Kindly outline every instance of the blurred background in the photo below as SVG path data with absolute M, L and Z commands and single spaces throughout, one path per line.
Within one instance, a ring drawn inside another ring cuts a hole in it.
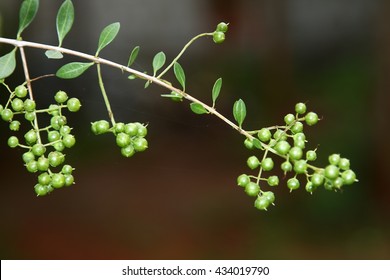
M 45 197 L 36 198 L 32 187 L 36 184 L 36 175 L 27 173 L 21 159 L 22 149 L 8 149 L 6 142 L 11 133 L 3 121 L 0 125 L 1 188 L 0 205 L 0 254 L 2 259 L 390 259 L 390 182 L 388 171 L 390 164 L 389 99 L 390 81 L 390 2 L 386 0 L 196 0 L 112 0 L 74 1 L 76 16 L 73 29 L 64 42 L 64 46 L 91 54 L 95 53 L 100 31 L 108 24 L 119 21 L 122 29 L 115 41 L 100 53 L 102 57 L 125 64 L 133 46 L 141 46 L 140 56 L 134 67 L 139 70 L 151 72 L 151 62 L 155 52 L 164 51 L 170 61 L 188 40 L 199 33 L 213 31 L 221 20 L 230 23 L 226 41 L 221 45 L 215 45 L 210 38 L 197 41 L 180 61 L 186 72 L 188 92 L 209 103 L 212 85 L 218 77 L 224 77 L 223 88 L 216 108 L 231 118 L 231 106 L 239 97 L 245 100 L 248 112 L 244 128 L 254 129 L 283 123 L 283 115 L 293 111 L 295 103 L 305 101 L 309 109 L 318 113 L 323 119 L 317 126 L 306 128 L 309 149 L 318 148 L 318 166 L 326 166 L 328 154 L 337 153 L 350 159 L 352 169 L 357 173 L 359 182 L 337 193 L 320 189 L 311 196 L 302 188 L 292 193 L 285 186 L 286 178 L 275 188 L 276 206 L 265 213 L 254 209 L 253 202 L 236 183 L 237 175 L 249 172 L 245 161 L 252 153 L 243 147 L 243 138 L 225 124 L 212 116 L 198 116 L 191 113 L 186 102 L 176 103 L 160 97 L 164 91 L 154 85 L 145 91 L 143 81 L 130 81 L 118 71 L 104 67 L 104 78 L 117 121 L 129 122 L 138 121 L 148 124 L 149 149 L 128 159 L 122 157 L 112 135 L 95 136 L 90 131 L 90 122 L 108 118 L 99 90 L 95 72 L 91 69 L 82 77 L 69 81 L 53 78 L 41 79 L 33 84 L 39 107 L 43 108 L 54 101 L 52 96 L 60 89 L 81 100 L 83 107 L 79 113 L 67 115 L 77 139 L 77 145 L 66 152 L 66 161 L 75 167 L 76 186 L 56 191 Z M 56 45 L 55 16 L 62 1 L 41 0 L 37 18 L 24 33 L 24 39 Z M 22 1 L 2 0 L 0 4 L 0 32 L 3 37 L 16 37 L 19 5 Z M 61 61 L 48 61 L 41 50 L 27 49 L 29 65 L 33 77 L 55 72 L 64 62 L 78 60 L 67 56 Z M 7 82 L 12 88 L 24 81 L 21 68 Z M 11 46 L 0 45 L 1 56 L 9 51 Z M 0 101 L 6 100 L 5 91 L 1 89 Z

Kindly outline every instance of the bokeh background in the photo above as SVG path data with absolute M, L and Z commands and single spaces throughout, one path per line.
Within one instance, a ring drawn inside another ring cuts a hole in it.
M 2 259 L 388 259 L 390 255 L 390 152 L 389 148 L 390 90 L 390 2 L 386 0 L 163 0 L 112 0 L 74 1 L 76 17 L 73 29 L 64 42 L 63 46 L 94 54 L 100 32 L 108 24 L 117 21 L 121 22 L 121 30 L 116 40 L 102 52 L 101 56 L 126 64 L 131 48 L 141 45 L 141 53 L 134 68 L 150 72 L 153 55 L 162 49 L 170 60 L 192 36 L 202 32 L 212 32 L 219 21 L 230 22 L 226 42 L 217 46 L 209 39 L 198 41 L 180 61 L 186 72 L 188 91 L 202 100 L 209 101 L 212 84 L 220 76 L 225 80 L 217 108 L 231 118 L 231 108 L 235 100 L 242 98 L 246 101 L 248 112 L 245 128 L 254 129 L 282 123 L 284 114 L 292 112 L 295 103 L 302 101 L 323 118 L 317 126 L 306 129 L 308 148 L 318 148 L 318 165 L 324 166 L 330 153 L 340 153 L 351 160 L 352 166 L 360 181 L 338 193 L 318 189 L 312 196 L 301 189 L 291 194 L 285 186 L 285 178 L 275 190 L 277 207 L 271 207 L 267 213 L 256 210 L 251 199 L 236 184 L 236 176 L 247 171 L 246 160 L 252 153 L 244 148 L 242 137 L 225 124 L 212 116 L 197 116 L 191 113 L 186 103 L 175 103 L 159 97 L 163 90 L 154 86 L 145 91 L 141 81 L 129 82 L 121 72 L 103 67 L 105 81 L 117 120 L 125 122 L 138 121 L 149 124 L 149 150 L 130 159 L 122 158 L 112 135 L 94 136 L 90 131 L 90 122 L 107 118 L 94 70 L 90 70 L 83 77 L 70 81 L 47 78 L 34 83 L 35 94 L 42 109 L 53 101 L 53 94 L 61 88 L 82 101 L 82 111 L 67 117 L 77 138 L 77 146 L 67 151 L 66 160 L 75 167 L 76 185 L 37 199 L 33 191 L 37 176 L 26 172 L 21 159 L 22 150 L 7 148 L 6 141 L 11 134 L 3 121 L 0 125 L 1 188 L 0 203 L 0 254 Z M 41 0 L 37 18 L 23 35 L 26 40 L 56 44 L 55 15 L 62 1 Z M 17 30 L 18 11 L 21 1 L 1 0 L 0 5 L 0 36 L 13 37 Z M 28 49 L 27 53 L 32 77 L 53 73 L 64 63 L 75 59 L 67 56 L 63 61 L 47 61 L 42 51 Z M 19 67 L 19 73 L 7 81 L 14 87 L 24 81 Z M 0 45 L 1 55 L 10 50 L 10 46 Z M 6 98 L 1 88 L 1 102 Z

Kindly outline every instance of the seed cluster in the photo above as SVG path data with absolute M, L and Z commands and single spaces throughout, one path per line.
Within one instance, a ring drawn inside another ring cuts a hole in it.
M 19 116 L 24 115 L 24 118 L 31 127 L 24 133 L 23 137 L 13 136 L 9 137 L 8 141 L 8 145 L 12 148 L 20 147 L 26 150 L 22 156 L 23 161 L 27 170 L 32 173 L 39 173 L 38 178 L 38 183 L 33 187 L 38 196 L 43 196 L 53 191 L 53 190 L 74 184 L 73 170 L 72 166 L 65 164 L 65 156 L 64 149 L 74 147 L 77 138 L 71 133 L 72 128 L 67 125 L 67 119 L 63 112 L 65 108 L 71 112 L 75 112 L 79 111 L 81 104 L 77 98 L 69 98 L 65 91 L 58 91 L 54 97 L 56 103 L 51 105 L 45 109 L 36 109 L 36 104 L 33 99 L 27 98 L 28 91 L 24 84 L 16 87 L 14 91 L 10 91 L 10 96 L 8 101 L 4 107 L 0 104 L 0 114 L 2 119 L 9 123 L 10 130 L 14 132 L 19 132 L 22 126 L 20 121 L 15 119 Z M 51 115 L 50 122 L 46 127 L 40 128 L 38 126 L 36 120 L 38 114 L 47 114 Z
M 264 128 L 250 132 L 255 137 L 246 139 L 244 144 L 248 149 L 252 150 L 257 148 L 264 151 L 262 159 L 260 159 L 255 155 L 250 156 L 247 160 L 247 166 L 252 170 L 257 170 L 257 175 L 253 175 L 241 174 L 237 179 L 237 184 L 244 188 L 246 194 L 256 198 L 254 205 L 258 210 L 266 210 L 275 201 L 275 194 L 271 191 L 263 191 L 260 182 L 271 187 L 279 185 L 280 178 L 276 175 L 267 176 L 263 173 L 272 171 L 275 166 L 274 159 L 270 156 L 275 155 L 283 159 L 280 168 L 285 175 L 292 173 L 292 177 L 287 180 L 287 187 L 292 191 L 298 189 L 301 185 L 298 176 L 303 174 L 306 178 L 305 188 L 307 192 L 311 193 L 316 190 L 319 186 L 324 185 L 325 189 L 338 191 L 343 185 L 349 185 L 357 181 L 355 173 L 350 168 L 350 163 L 348 159 L 340 157 L 339 153 L 329 156 L 329 165 L 324 168 L 315 167 L 311 163 L 317 159 L 316 149 L 304 151 L 307 141 L 304 132 L 304 124 L 311 126 L 317 124 L 319 118 L 317 114 L 313 112 L 307 112 L 306 104 L 302 103 L 298 103 L 295 107 L 295 114 L 287 114 L 284 118 L 284 125 Z

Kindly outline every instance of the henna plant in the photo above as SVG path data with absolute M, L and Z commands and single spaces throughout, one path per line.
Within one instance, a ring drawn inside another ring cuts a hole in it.
M 190 109 L 196 114 L 210 114 L 220 119 L 245 137 L 244 144 L 246 148 L 261 155 L 251 155 L 247 161 L 248 168 L 253 171 L 254 175 L 242 174 L 237 177 L 237 185 L 243 187 L 246 194 L 255 198 L 254 206 L 258 209 L 265 210 L 274 203 L 275 197 L 273 192 L 266 189 L 279 185 L 280 178 L 271 172 L 275 169 L 274 156 L 282 159 L 281 169 L 285 175 L 290 174 L 287 185 L 291 192 L 304 185 L 306 191 L 311 193 L 323 185 L 325 189 L 336 191 L 357 181 L 355 173 L 351 170 L 349 160 L 337 154 L 329 155 L 329 164 L 323 168 L 312 165 L 317 156 L 315 150 L 304 151 L 307 140 L 303 130 L 305 125 L 311 126 L 317 124 L 319 117 L 315 112 L 307 111 L 306 104 L 296 103 L 294 112 L 285 115 L 283 124 L 252 130 L 243 129 L 243 124 L 247 113 L 244 101 L 239 98 L 233 105 L 233 122 L 216 110 L 216 106 L 222 87 L 222 77 L 216 80 L 211 91 L 211 106 L 203 102 L 186 92 L 186 77 L 185 72 L 179 61 L 188 48 L 197 40 L 204 37 L 211 37 L 215 43 L 220 44 L 225 40 L 225 34 L 228 30 L 228 24 L 221 22 L 213 32 L 199 34 L 190 40 L 173 60 L 166 66 L 166 55 L 162 52 L 157 53 L 152 60 L 153 74 L 141 72 L 131 68 L 139 53 L 140 47 L 136 47 L 131 51 L 127 65 L 120 64 L 100 57 L 100 52 L 114 40 L 120 29 L 120 23 L 113 23 L 104 28 L 100 35 L 96 53 L 91 55 L 62 47 L 63 40 L 71 29 L 74 18 L 74 8 L 71 0 L 64 0 L 58 11 L 56 21 L 58 40 L 57 46 L 26 41 L 22 39 L 22 33 L 32 22 L 39 8 L 39 0 L 24 0 L 19 11 L 19 26 L 16 39 L 0 38 L 1 43 L 15 46 L 10 52 L 0 57 L 0 83 L 9 96 L 8 101 L 0 106 L 0 117 L 9 124 L 10 130 L 16 132 L 22 126 L 30 126 L 22 139 L 12 135 L 8 140 L 8 145 L 12 148 L 18 147 L 25 150 L 22 156 L 26 169 L 30 172 L 39 174 L 34 190 L 38 196 L 43 196 L 56 189 L 74 184 L 73 167 L 65 162 L 65 149 L 73 147 L 76 142 L 75 136 L 71 133 L 72 129 L 67 122 L 66 111 L 77 112 L 82 105 L 76 97 L 69 98 L 66 92 L 59 90 L 54 95 L 55 103 L 45 108 L 38 109 L 35 102 L 32 84 L 39 78 L 31 79 L 25 48 L 35 48 L 44 50 L 48 59 L 60 59 L 65 55 L 77 57 L 88 62 L 71 62 L 60 67 L 55 75 L 62 79 L 72 79 L 78 77 L 90 68 L 96 67 L 98 82 L 108 114 L 108 120 L 99 120 L 91 124 L 91 129 L 96 135 L 108 133 L 112 133 L 123 157 L 129 157 L 148 148 L 146 125 L 136 122 L 125 123 L 116 121 L 104 84 L 101 67 L 105 65 L 129 74 L 128 80 L 140 79 L 145 81 L 145 89 L 152 83 L 164 88 L 170 92 L 161 96 L 176 101 L 188 100 Z M 16 52 L 20 54 L 25 81 L 13 89 L 6 83 L 6 78 L 12 75 L 16 67 Z M 180 87 L 164 79 L 164 75 L 172 70 Z M 50 122 L 42 127 L 40 117 L 43 113 L 51 115 Z

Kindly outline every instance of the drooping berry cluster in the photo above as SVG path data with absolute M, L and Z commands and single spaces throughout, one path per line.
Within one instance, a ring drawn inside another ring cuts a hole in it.
M 28 93 L 27 88 L 23 85 L 17 86 L 13 92 L 4 84 L 10 93 L 9 99 L 5 106 L 0 105 L 0 113 L 1 117 L 4 121 L 9 122 L 10 131 L 19 132 L 21 127 L 21 121 L 14 119 L 23 114 L 25 119 L 32 127 L 24 133 L 23 137 L 13 136 L 9 137 L 8 141 L 8 145 L 12 148 L 20 147 L 26 150 L 22 156 L 26 169 L 32 173 L 40 173 L 38 176 L 38 183 L 33 187 L 38 196 L 43 196 L 51 192 L 55 189 L 74 184 L 74 178 L 72 174 L 73 168 L 69 165 L 65 164 L 65 155 L 63 151 L 74 146 L 76 142 L 75 136 L 71 133 L 72 128 L 67 125 L 67 119 L 63 112 L 65 108 L 71 112 L 76 112 L 80 109 L 81 105 L 80 101 L 76 98 L 68 98 L 68 95 L 63 91 L 58 91 L 54 98 L 57 104 L 51 104 L 48 108 L 37 110 L 35 101 L 27 97 Z M 46 127 L 38 128 L 37 114 L 47 114 L 51 115 L 50 122 Z
M 91 126 L 92 132 L 97 135 L 107 133 L 113 133 L 116 138 L 116 143 L 121 150 L 121 154 L 126 157 L 131 157 L 137 152 L 141 152 L 145 151 L 148 147 L 148 142 L 145 138 L 147 134 L 147 127 L 139 122 L 125 124 L 121 122 L 117 123 L 110 127 L 110 123 L 105 120 L 100 120 L 92 123 Z
M 279 185 L 279 177 L 273 174 L 268 176 L 263 173 L 273 171 L 275 164 L 271 154 L 276 155 L 282 158 L 282 162 L 280 168 L 283 172 L 285 176 L 289 173 L 293 174 L 287 181 L 287 187 L 292 191 L 298 189 L 301 185 L 298 176 L 303 174 L 306 178 L 305 188 L 307 192 L 311 193 L 323 184 L 326 190 L 339 190 L 342 186 L 351 184 L 357 181 L 355 173 L 350 168 L 349 160 L 345 158 L 341 158 L 339 154 L 334 154 L 329 157 L 329 165 L 324 168 L 319 168 L 310 164 L 317 158 L 316 149 L 304 151 L 307 141 L 304 132 L 304 124 L 311 126 L 316 124 L 319 120 L 318 114 L 311 112 L 306 112 L 307 109 L 305 103 L 298 103 L 295 107 L 295 114 L 287 114 L 284 118 L 285 125 L 263 128 L 249 133 L 258 136 L 245 140 L 244 145 L 249 149 L 260 149 L 264 151 L 262 159 L 260 159 L 255 155 L 250 156 L 247 160 L 247 164 L 250 169 L 258 171 L 257 175 L 253 175 L 241 174 L 237 179 L 237 184 L 244 188 L 245 192 L 250 196 L 256 197 L 255 203 L 255 207 L 261 210 L 266 210 L 269 205 L 273 204 L 275 197 L 273 191 L 263 191 L 263 185 L 267 185 L 271 187 Z M 261 187 L 261 182 L 265 182 Z

